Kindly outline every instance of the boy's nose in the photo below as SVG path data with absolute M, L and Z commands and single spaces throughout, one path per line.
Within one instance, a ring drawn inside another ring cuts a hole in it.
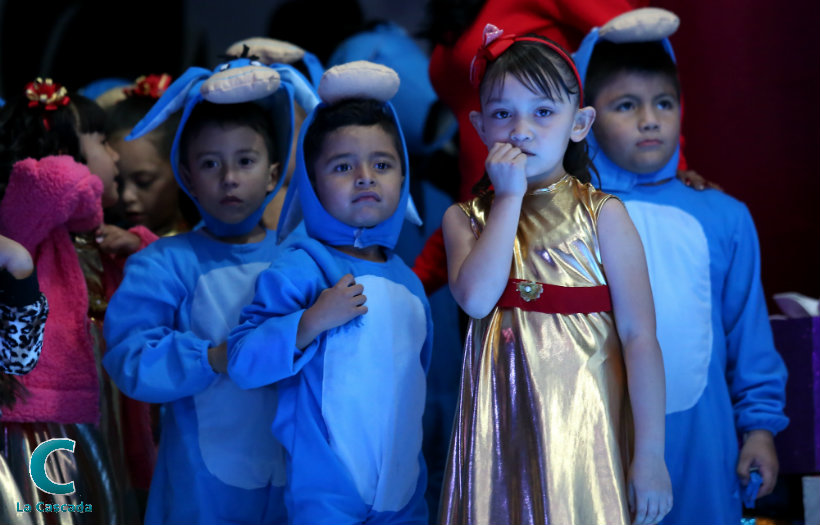
M 232 169 L 226 168 L 223 175 L 222 180 L 223 185 L 231 187 L 234 187 L 238 185 L 238 176 L 236 172 Z
M 360 169 L 357 175 L 356 182 L 355 182 L 357 186 L 364 187 L 369 186 L 375 184 L 375 179 L 372 175 L 368 169 Z
M 641 130 L 645 131 L 649 131 L 654 130 L 659 128 L 659 120 L 652 109 L 644 109 L 639 115 L 639 126 Z

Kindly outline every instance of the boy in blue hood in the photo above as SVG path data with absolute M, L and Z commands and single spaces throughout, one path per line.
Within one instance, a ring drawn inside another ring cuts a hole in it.
M 250 302 L 258 274 L 270 265 L 280 251 L 274 231 L 265 229 L 261 222 L 263 211 L 278 189 L 287 164 L 293 118 L 293 91 L 303 92 L 302 103 L 316 98 L 312 87 L 295 71 L 283 65 L 279 70 L 247 59 L 237 59 L 210 71 L 193 67 L 173 84 L 132 133 L 132 137 L 147 133 L 173 112 L 185 106 L 172 149 L 172 164 L 177 181 L 197 206 L 204 221 L 195 231 L 161 239 L 127 261 L 124 280 L 108 306 L 105 334 L 108 350 L 102 362 L 120 389 L 128 396 L 147 402 L 163 403 L 160 446 L 149 494 L 145 523 L 254 524 L 283 524 L 287 522 L 283 497 L 285 481 L 284 448 L 268 431 L 277 409 L 276 387 L 242 390 L 227 376 L 226 338 L 238 321 L 241 308 Z
M 430 309 L 421 284 L 407 265 L 393 252 L 410 198 L 406 150 L 395 113 L 388 101 L 396 89 L 383 89 L 383 83 L 397 87 L 398 77 L 387 67 L 361 62 L 332 67 L 323 78 L 318 91 L 324 100 L 303 124 L 293 182 L 283 209 L 280 232 L 299 206 L 308 236 L 299 238 L 258 278 L 254 302 L 242 311 L 241 323 L 228 339 L 229 374 L 241 387 L 254 388 L 277 382 L 281 399 L 272 431 L 288 451 L 286 501 L 290 524 L 429 523 L 424 496 L 426 473 L 421 450 L 426 371 L 429 364 L 432 336 Z
M 586 100 L 598 113 L 589 138 L 590 155 L 599 173 L 601 189 L 622 198 L 645 248 L 657 319 L 657 335 L 663 353 L 666 379 L 666 460 L 673 485 L 674 505 L 662 524 L 739 524 L 743 502 L 752 507 L 755 499 L 773 491 L 779 465 L 772 438 L 788 424 L 784 412 L 786 369 L 773 344 L 760 277 L 760 255 L 755 227 L 746 206 L 718 190 L 694 191 L 675 177 L 678 162 L 680 126 L 680 91 L 674 58 L 667 36 L 677 28 L 677 17 L 666 11 L 652 9 L 630 12 L 593 31 L 584 40 L 574 58 L 584 80 Z

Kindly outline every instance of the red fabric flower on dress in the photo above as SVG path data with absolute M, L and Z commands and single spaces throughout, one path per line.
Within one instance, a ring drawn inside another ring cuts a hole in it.
M 124 88 L 125 94 L 130 97 L 145 97 L 155 99 L 159 99 L 172 82 L 173 78 L 168 74 L 163 73 L 158 75 L 154 74 L 138 77 L 133 87 Z

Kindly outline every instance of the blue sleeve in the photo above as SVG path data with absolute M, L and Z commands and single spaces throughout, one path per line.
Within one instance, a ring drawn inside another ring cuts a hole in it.
M 722 314 L 727 343 L 727 379 L 733 404 L 736 428 L 742 433 L 758 429 L 768 430 L 775 434 L 787 426 L 788 418 L 784 415 L 786 368 L 774 345 L 760 275 L 760 251 L 755 227 L 747 208 L 742 205 L 742 212 L 732 238 L 732 252 L 722 299 Z
M 230 333 L 228 339 L 228 374 L 238 386 L 247 389 L 267 385 L 296 374 L 315 353 L 321 340 L 320 336 L 307 347 L 301 350 L 296 347 L 296 338 L 299 322 L 305 310 L 313 304 L 321 291 L 327 286 L 315 262 L 304 251 L 288 251 L 270 267 L 258 276 L 254 301 L 242 310 L 239 323 Z
M 173 270 L 176 266 L 173 261 L 167 261 L 154 250 L 146 250 L 129 258 L 123 281 L 109 303 L 104 324 L 104 331 L 107 347 L 103 365 L 119 388 L 128 396 L 141 401 L 158 403 L 174 401 L 203 391 L 217 376 L 208 362 L 208 349 L 219 343 L 201 339 L 191 332 L 177 329 L 179 312 L 188 291 L 179 277 Z

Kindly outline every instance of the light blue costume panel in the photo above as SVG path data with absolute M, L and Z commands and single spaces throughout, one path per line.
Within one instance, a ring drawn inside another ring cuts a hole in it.
M 296 216 L 304 217 L 304 232 L 287 238 L 291 246 L 259 278 L 253 303 L 243 310 L 240 324 L 231 334 L 228 342 L 229 374 L 241 387 L 252 388 L 277 382 L 281 400 L 272 431 L 288 451 L 286 502 L 290 523 L 339 525 L 363 523 L 394 523 L 426 525 L 429 521 L 425 498 L 426 470 L 422 453 L 422 419 L 425 403 L 426 377 L 432 346 L 432 321 L 429 304 L 419 279 L 393 251 L 401 229 L 409 199 L 409 177 L 406 147 L 401 159 L 404 172 L 401 200 L 392 216 L 370 228 L 356 228 L 338 221 L 323 208 L 310 183 L 301 146 L 305 132 L 312 124 L 315 112 L 304 121 L 296 159 L 296 167 L 280 221 L 280 231 Z M 313 305 L 321 292 L 349 273 L 365 288 L 367 313 L 322 334 L 302 351 L 296 348 L 297 327 L 305 309 Z M 372 262 L 353 257 L 331 247 L 348 245 L 358 247 L 381 246 L 386 262 Z M 383 108 L 397 119 L 389 103 Z
M 200 230 L 159 240 L 128 260 L 122 284 L 110 302 L 104 327 L 108 350 L 102 362 L 117 385 L 128 396 L 147 402 L 164 403 L 161 442 L 149 496 L 145 523 L 273 524 L 287 522 L 283 499 L 285 480 L 284 449 L 268 430 L 276 414 L 277 392 L 273 385 L 244 391 L 225 375 L 215 374 L 208 361 L 207 349 L 225 341 L 230 330 L 237 325 L 241 309 L 251 301 L 257 277 L 279 253 L 274 231 L 268 231 L 263 241 L 249 244 L 228 244 L 215 240 Z
M 242 323 L 229 338 L 229 372 L 241 386 L 252 388 L 279 380 L 280 405 L 273 431 L 289 452 L 287 500 L 291 523 L 347 523 L 376 522 L 427 523 L 427 510 L 423 498 L 426 473 L 421 451 L 426 369 L 429 365 L 433 322 L 423 288 L 411 269 L 392 252 L 385 263 L 364 261 L 325 246 L 313 239 L 298 241 L 259 277 L 255 301 L 242 312 Z M 327 331 L 302 352 L 295 347 L 296 332 L 302 312 L 315 302 L 322 290 L 333 285 L 348 272 L 363 286 L 369 312 L 338 328 Z
M 663 524 L 739 524 L 742 510 L 739 480 L 736 474 L 738 440 L 744 432 L 762 428 L 776 434 L 789 423 L 784 414 L 786 369 L 774 346 L 760 276 L 760 253 L 755 227 L 746 205 L 717 190 L 695 191 L 675 178 L 678 161 L 677 152 L 660 171 L 644 176 L 622 170 L 607 157 L 590 137 L 591 156 L 601 176 L 601 189 L 622 198 L 638 231 L 645 249 L 657 320 L 657 335 L 663 354 L 666 377 L 666 459 L 673 485 L 674 505 Z M 585 39 L 575 57 L 580 74 L 585 77 L 592 50 L 599 38 L 595 29 Z M 671 46 L 665 39 L 664 46 L 671 55 Z

